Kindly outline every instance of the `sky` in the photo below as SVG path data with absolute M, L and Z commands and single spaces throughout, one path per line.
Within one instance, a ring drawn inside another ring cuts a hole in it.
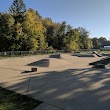
M 35 11 L 36 9 L 43 18 L 47 17 L 51 18 L 54 22 L 59 22 L 66 21 L 66 23 L 71 25 L 73 28 L 82 27 L 86 28 L 90 33 L 89 37 L 105 37 L 108 39 L 110 39 L 110 0 L 24 0 L 24 2 L 26 5 L 26 9 L 33 8 Z M 0 3 L 0 12 L 7 12 L 10 6 L 12 5 L 13 1 L 14 0 L 1 0 Z

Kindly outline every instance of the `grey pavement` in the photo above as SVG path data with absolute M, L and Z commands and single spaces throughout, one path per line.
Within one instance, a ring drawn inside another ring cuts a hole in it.
M 93 58 L 89 60 L 89 58 L 84 58 L 70 57 L 66 59 L 66 61 L 52 59 L 51 65 L 52 64 L 54 64 L 54 67 L 45 67 L 47 68 L 38 67 L 38 71 L 33 73 L 32 73 L 28 71 L 26 73 L 26 70 L 31 70 L 31 67 L 26 65 L 35 62 L 36 59 L 41 60 L 39 58 L 33 58 L 28 58 L 16 59 L 10 60 L 0 61 L 0 86 L 2 87 L 6 87 L 7 89 L 15 91 L 22 94 L 27 94 L 32 97 L 39 100 L 44 101 L 45 103 L 38 106 L 37 110 L 55 110 L 59 109 L 66 110 L 110 110 L 110 68 L 108 65 L 107 69 L 94 69 L 87 65 L 89 62 L 93 60 L 93 61 L 97 60 L 97 58 Z M 28 93 L 27 92 L 28 82 L 29 84 Z M 66 63 L 69 59 L 68 66 Z M 30 83 L 29 83 L 29 79 L 30 79 Z
M 44 103 L 40 105 L 36 108 L 33 110 L 63 110 L 63 109 L 50 105 Z
M 40 77 L 34 76 L 32 77 L 30 85 L 30 95 L 34 98 L 42 100 L 45 102 L 47 102 L 61 108 L 65 110 L 109 110 L 110 108 L 110 70 L 108 69 L 104 70 L 106 69 L 97 70 L 93 69 L 72 69 L 68 70 L 62 71 L 43 73 Z M 32 92 L 33 90 L 33 94 Z

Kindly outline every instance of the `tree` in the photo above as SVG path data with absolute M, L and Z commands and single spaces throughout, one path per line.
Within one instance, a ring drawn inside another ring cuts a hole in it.
M 64 48 L 64 41 L 66 33 L 66 23 L 67 22 L 63 21 L 60 26 L 60 29 L 58 31 L 58 36 L 57 34 L 58 38 L 58 49 L 60 49 Z
M 92 39 L 88 38 L 87 41 L 87 49 L 92 49 L 93 48 L 93 44 Z
M 61 24 L 59 23 L 51 22 L 53 21 L 49 18 L 45 18 L 44 20 L 43 18 L 43 23 L 46 28 L 46 41 L 48 42 L 48 46 L 51 47 L 53 47 L 55 49 L 59 49 L 60 47 L 59 46 L 59 42 L 63 39 L 59 40 L 59 35 L 60 37 L 59 33 L 60 27 L 61 29 Z
M 110 45 L 110 41 L 109 41 L 104 37 L 96 38 L 95 36 L 93 39 L 92 37 L 93 47 L 93 48 L 97 49 L 104 48 L 102 47 L 106 46 Z
M 85 28 L 79 27 L 78 30 L 80 34 L 79 37 L 79 43 L 80 49 L 87 49 L 92 48 L 92 41 L 90 41 L 89 37 L 89 33 Z M 90 45 L 89 46 L 89 44 L 90 44 Z
M 12 44 L 12 40 L 13 32 L 14 24 L 15 20 L 14 20 L 13 16 L 7 13 L 3 14 L 1 14 L 0 17 L 0 51 L 3 51 L 10 50 L 10 48 Z
M 29 47 L 29 50 L 44 49 L 48 46 L 47 45 L 45 41 L 45 34 L 46 30 L 45 27 L 44 27 L 42 22 L 36 14 L 36 13 L 33 9 L 29 9 L 26 13 L 26 15 L 25 20 L 23 25 L 24 31 L 27 35 L 27 39 L 28 43 L 27 41 L 27 47 Z
M 39 11 L 36 11 L 36 15 L 40 18 L 38 19 L 42 19 L 42 16 L 37 12 Z
M 14 17 L 16 22 L 22 22 L 24 20 L 24 16 L 26 12 L 26 7 L 23 1 L 24 0 L 14 0 L 13 3 L 9 9 L 9 11 Z
M 12 41 L 11 50 L 27 50 L 27 45 L 26 47 L 25 43 L 27 39 L 27 34 L 23 32 L 23 28 L 21 23 L 16 23 L 18 24 L 15 24 L 13 31 Z
M 78 43 L 79 37 L 79 33 L 77 29 L 71 29 L 67 34 L 64 40 L 65 45 L 67 50 L 72 51 L 78 50 L 79 48 Z
M 53 36 L 54 30 L 54 26 L 52 20 L 50 18 L 46 18 L 42 20 L 44 27 L 45 25 L 46 31 L 46 41 L 47 41 L 49 46 L 51 46 L 51 37 Z
M 92 37 L 93 47 L 95 49 L 99 49 L 101 47 L 101 43 L 99 42 L 98 38 L 94 37 L 93 39 Z
M 66 34 L 73 28 L 69 25 L 67 25 L 66 28 Z
M 101 43 L 101 47 L 107 46 L 107 39 L 105 37 L 101 37 L 97 40 Z

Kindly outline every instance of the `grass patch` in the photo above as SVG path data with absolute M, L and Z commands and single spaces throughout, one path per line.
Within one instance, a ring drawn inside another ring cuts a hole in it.
M 18 94 L 14 92 L 8 90 L 0 87 L 0 110 L 32 110 L 36 107 L 42 103 L 43 102 L 33 99 L 30 97 L 23 95 Z

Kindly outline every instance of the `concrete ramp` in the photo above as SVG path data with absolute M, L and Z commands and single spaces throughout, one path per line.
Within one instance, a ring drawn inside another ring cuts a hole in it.
M 101 55 L 106 56 L 110 57 L 110 54 L 105 54 L 105 53 Z
M 56 59 L 50 58 L 49 61 L 49 67 L 59 67 L 69 65 L 72 63 L 62 59 Z
M 72 56 L 78 56 L 82 54 L 79 53 L 73 53 Z
M 59 59 L 55 58 L 57 59 L 53 58 L 46 58 L 48 59 L 43 59 L 33 62 L 27 65 L 30 66 L 43 67 L 60 67 L 61 66 L 70 64 L 71 63 L 67 61 L 62 59 Z
M 79 55 L 77 56 L 79 57 L 96 57 L 92 54 L 81 54 Z
M 60 58 L 63 59 L 67 59 L 73 56 L 70 55 L 72 54 L 60 54 Z
M 90 65 L 94 65 L 101 64 L 105 64 L 106 65 L 110 63 L 110 57 L 105 57 L 107 58 L 104 58 L 100 60 L 90 63 L 88 64 Z
M 50 55 L 49 58 L 55 58 L 60 59 L 61 57 L 61 55 L 59 54 L 52 54 L 54 55 Z
M 50 63 L 49 59 L 42 59 L 37 61 L 36 61 L 29 64 L 28 65 L 28 66 L 32 66 L 43 67 L 49 67 L 49 61 Z

